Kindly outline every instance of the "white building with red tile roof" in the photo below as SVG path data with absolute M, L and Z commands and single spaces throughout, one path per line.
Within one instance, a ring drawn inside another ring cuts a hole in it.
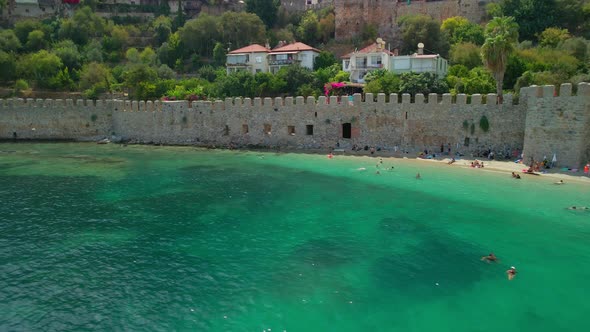
M 315 58 L 320 54 L 320 50 L 300 42 L 295 42 L 295 43 L 284 45 L 273 49 L 269 54 L 269 70 L 272 74 L 278 72 L 282 67 L 294 64 L 313 70 L 314 62 Z
M 342 57 L 343 61 L 343 70 L 350 73 L 350 81 L 354 83 L 364 83 L 364 77 L 370 72 L 375 70 L 384 69 L 389 70 L 390 66 L 390 62 L 393 55 L 394 54 L 385 48 L 385 42 L 379 38 L 377 42 L 370 45 L 360 50 L 349 53 Z
M 382 39 L 378 38 L 377 42 L 370 45 L 360 50 L 347 54 L 342 57 L 342 64 L 343 70 L 350 73 L 350 81 L 354 83 L 365 83 L 365 78 L 368 73 L 375 70 L 384 69 L 399 74 L 407 72 L 414 72 L 418 73 L 429 72 L 436 74 L 439 78 L 446 75 L 448 67 L 448 61 L 437 54 L 429 55 L 424 55 L 421 48 L 417 53 L 411 55 L 401 56 L 385 48 L 385 43 Z
M 271 50 L 263 46 L 257 44 L 254 44 L 238 49 L 232 51 L 227 54 L 226 67 L 228 74 L 239 71 L 247 71 L 253 74 L 260 72 L 268 72 L 268 55 L 271 51 Z

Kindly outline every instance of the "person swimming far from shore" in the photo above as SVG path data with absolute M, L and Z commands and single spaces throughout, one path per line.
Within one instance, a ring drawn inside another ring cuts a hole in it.
M 590 210 L 590 208 L 583 206 L 572 206 L 567 208 L 569 210 L 583 211 Z
M 512 280 L 516 275 L 518 273 L 515 267 L 513 266 L 511 266 L 509 270 L 506 271 L 506 272 L 508 279 L 508 280 Z
M 560 185 L 564 184 L 566 183 L 562 180 L 560 180 L 556 182 L 553 184 Z
M 421 179 L 421 177 L 420 173 L 417 173 L 416 175 L 416 179 Z
M 497 257 L 496 257 L 494 253 L 490 253 L 489 255 L 481 257 L 481 261 L 486 261 L 488 263 L 494 262 L 498 262 L 499 261 Z

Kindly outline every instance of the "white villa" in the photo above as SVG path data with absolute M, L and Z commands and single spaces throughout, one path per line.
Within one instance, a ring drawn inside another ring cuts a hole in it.
M 272 50 L 266 47 L 257 44 L 253 44 L 227 53 L 226 69 L 228 74 L 233 72 L 242 71 L 247 71 L 253 74 L 260 72 L 266 72 L 277 73 L 282 67 L 294 64 L 313 70 L 314 59 L 319 55 L 320 51 L 312 47 L 300 42 L 282 45 Z
M 268 72 L 268 55 L 271 51 L 265 47 L 257 44 L 254 44 L 232 51 L 227 54 L 226 66 L 228 74 L 239 71 L 247 71 L 253 74 L 260 72 Z
M 364 83 L 364 79 L 365 75 L 374 70 L 385 69 L 389 70 L 391 59 L 394 55 L 394 54 L 385 48 L 385 43 L 379 38 L 376 43 L 370 45 L 360 50 L 348 54 L 342 57 L 343 61 L 343 70 L 350 73 L 350 81 L 354 83 Z
M 350 73 L 350 81 L 354 83 L 365 83 L 364 78 L 369 72 L 380 69 L 384 69 L 399 74 L 407 72 L 414 72 L 419 73 L 428 72 L 436 74 L 439 78 L 446 75 L 448 68 L 448 61 L 437 54 L 435 55 L 427 55 L 423 54 L 423 45 L 419 48 L 417 53 L 411 55 L 401 56 L 394 52 L 385 49 L 385 42 L 378 38 L 376 43 L 370 45 L 360 50 L 348 54 L 342 57 L 342 61 L 343 70 Z

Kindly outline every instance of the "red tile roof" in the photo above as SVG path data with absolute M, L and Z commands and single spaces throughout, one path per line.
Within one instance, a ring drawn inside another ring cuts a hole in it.
M 271 51 L 274 53 L 286 52 L 303 51 L 315 51 L 319 53 L 321 51 L 317 49 L 303 43 L 299 42 L 297 42 L 276 48 Z
M 259 52 L 265 52 L 267 53 L 271 51 L 265 47 L 258 44 L 253 44 L 239 49 L 234 50 L 228 53 L 229 54 L 252 53 Z
M 377 43 L 374 43 L 362 49 L 354 52 L 349 53 L 341 57 L 342 58 L 350 58 L 353 54 L 358 53 L 373 53 L 384 52 L 389 55 L 394 56 L 394 53 L 384 48 L 380 50 L 377 50 Z

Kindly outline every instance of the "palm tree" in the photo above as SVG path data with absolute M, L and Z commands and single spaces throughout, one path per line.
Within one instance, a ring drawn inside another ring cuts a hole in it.
M 506 17 L 494 17 L 486 26 L 484 34 L 485 40 L 481 50 L 481 53 L 484 64 L 492 73 L 496 81 L 496 85 L 499 103 L 503 103 L 502 86 L 509 55 L 514 49 L 514 44 L 518 39 L 518 26 L 513 17 Z

